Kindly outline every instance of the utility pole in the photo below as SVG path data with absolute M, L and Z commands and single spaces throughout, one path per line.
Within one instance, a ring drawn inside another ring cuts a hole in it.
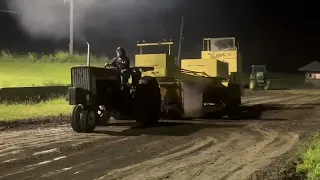
M 181 65 L 181 47 L 183 35 L 183 31 L 184 21 L 184 16 L 182 16 L 181 22 L 180 37 L 179 42 L 178 55 L 177 60 L 180 67 Z
M 69 45 L 69 54 L 72 55 L 73 55 L 73 49 L 74 33 L 74 0 L 64 0 L 64 4 L 65 3 L 68 1 L 70 4 L 70 23 L 69 21 L 70 29 Z
M 70 37 L 69 50 L 69 54 L 72 55 L 73 55 L 73 38 L 74 38 L 73 36 L 74 30 L 73 30 L 74 16 L 73 17 L 74 13 L 74 0 L 70 0 Z

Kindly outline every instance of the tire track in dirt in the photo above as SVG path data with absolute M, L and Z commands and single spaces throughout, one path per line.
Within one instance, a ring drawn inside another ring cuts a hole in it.
M 246 105 L 251 105 L 249 106 L 261 104 L 275 103 L 273 102 L 280 103 L 285 102 L 302 98 L 306 96 L 307 95 L 292 95 L 283 97 L 279 96 L 269 96 L 262 98 L 256 99 L 252 99 L 254 100 L 249 99 L 242 104 Z
M 49 147 L 54 146 L 51 148 L 57 148 L 67 146 L 72 146 L 73 144 L 82 143 L 103 139 L 107 141 L 110 138 L 114 138 L 114 136 L 109 136 L 105 134 L 93 133 L 92 134 L 76 133 L 69 127 L 71 125 L 63 125 L 65 126 L 47 128 L 41 129 L 42 128 L 19 131 L 0 132 L 0 141 L 3 143 L 0 146 L 0 162 L 7 160 L 12 156 L 17 156 L 17 154 L 23 154 L 27 151 L 35 152 L 40 151 L 50 150 Z M 129 127 L 123 127 L 119 126 L 112 129 L 116 131 L 120 131 Z
M 92 134 L 82 134 L 74 133 L 71 128 L 61 127 L 35 130 L 0 132 L 0 169 L 3 173 L 1 179 L 18 179 L 22 176 L 26 179 L 61 179 L 61 177 L 71 177 L 68 179 L 89 179 L 102 177 L 106 179 L 118 178 L 129 179 L 148 179 L 146 175 L 149 175 L 149 179 L 184 179 L 188 177 L 195 179 L 212 179 L 212 174 L 216 174 L 216 179 L 232 179 L 234 174 L 238 174 L 238 177 L 244 177 L 258 167 L 263 167 L 274 158 L 287 151 L 296 141 L 296 135 L 284 132 L 279 132 L 261 127 L 262 121 L 231 121 L 227 122 L 218 120 L 211 122 L 191 122 L 174 126 L 145 129 L 129 129 L 132 127 L 111 127 L 103 128 L 100 133 Z M 247 97 L 248 104 L 283 104 L 289 107 L 297 107 L 308 100 L 312 100 L 316 96 L 300 95 L 272 96 L 261 97 L 251 99 Z M 17 152 L 9 156 L 3 156 L 10 152 Z M 195 132 L 189 132 L 183 135 L 183 131 L 191 130 Z M 72 144 L 78 144 L 74 150 Z M 273 151 L 279 146 L 280 151 Z M 265 159 L 259 158 L 262 153 Z M 284 113 L 278 112 L 279 116 Z M 50 151 L 55 148 L 59 150 Z
M 159 153 L 159 147 L 154 145 L 159 143 L 163 148 L 167 148 L 164 146 L 171 146 L 175 145 L 182 146 L 185 142 L 181 142 L 179 137 L 172 138 L 168 137 L 165 138 L 161 137 L 150 137 L 143 135 L 139 137 L 135 137 L 135 139 L 129 138 L 122 141 L 117 141 L 113 143 L 102 143 L 96 146 L 80 151 L 74 151 L 68 154 L 60 155 L 54 158 L 64 157 L 63 158 L 55 161 L 53 157 L 47 157 L 39 162 L 28 163 L 28 166 L 24 163 L 21 167 L 6 173 L 6 178 L 14 179 L 21 176 L 31 178 L 29 179 L 50 178 L 59 179 L 58 175 L 64 177 L 68 177 L 78 179 L 91 179 L 90 176 L 93 176 L 92 172 L 103 173 L 105 168 L 116 167 L 120 164 L 127 163 L 130 165 L 134 159 L 142 160 L 151 158 Z M 188 140 L 194 142 L 197 138 L 189 138 Z M 129 161 L 122 162 L 128 158 L 133 159 Z M 67 172 L 67 176 L 63 174 Z M 43 171 L 43 174 L 38 173 Z
M 288 93 L 286 94 L 295 95 L 303 94 L 306 95 L 304 94 L 313 95 L 320 95 L 320 93 L 319 89 L 310 89 L 308 90 L 285 90 L 282 92 Z
M 301 108 L 301 110 L 305 109 L 312 108 L 312 104 L 320 100 L 320 98 L 319 96 L 309 95 L 304 95 L 300 97 L 301 98 L 291 100 L 288 102 L 282 102 L 277 104 L 283 105 L 285 105 L 281 107 L 285 109 L 283 109 L 279 111 L 283 113 L 278 113 L 268 114 L 268 119 L 281 119 L 281 118 L 290 116 L 290 111 L 299 111 L 299 108 Z M 249 126 L 255 127 L 259 130 L 260 129 L 269 123 L 271 123 L 268 121 L 264 121 L 266 122 L 255 122 L 250 124 Z M 283 114 L 287 112 L 289 114 L 285 116 Z M 280 125 L 284 123 L 278 123 Z
M 231 172 L 244 165 L 254 162 L 261 166 L 270 161 L 269 159 L 277 156 L 285 152 L 291 148 L 295 141 L 295 139 L 289 138 L 282 138 L 290 135 L 285 136 L 272 131 L 259 131 L 263 138 L 259 141 L 252 133 L 248 134 L 237 132 L 232 132 L 222 141 L 213 143 L 215 144 L 207 147 L 206 145 L 215 140 L 211 137 L 201 140 L 190 148 L 176 153 L 170 154 L 153 159 L 121 169 L 111 171 L 107 174 L 106 179 L 140 180 L 163 179 L 199 179 L 203 180 L 208 179 L 223 179 Z M 272 147 L 268 152 L 268 146 L 273 146 L 273 144 L 279 145 L 279 153 L 274 153 Z M 249 175 L 253 172 L 247 171 L 257 168 L 256 166 L 249 166 L 242 170 L 247 170 L 245 175 Z M 262 159 L 257 163 L 255 156 L 261 153 L 265 156 L 266 160 Z M 195 151 L 195 153 L 189 153 L 194 149 L 200 148 L 201 147 L 206 147 L 199 151 Z M 239 178 L 239 174 L 235 179 L 243 179 L 243 177 Z
M 71 172 L 64 172 L 66 176 L 71 177 L 75 179 L 83 178 L 85 176 L 90 172 L 96 172 L 95 175 L 96 177 L 100 177 L 98 171 L 103 176 L 107 170 L 114 169 L 118 168 L 103 167 L 107 164 L 118 164 L 120 162 L 123 164 L 124 161 L 130 161 L 134 160 L 136 164 L 145 160 L 152 159 L 169 153 L 180 153 L 180 151 L 185 151 L 183 150 L 187 149 L 191 152 L 188 153 L 194 153 L 198 151 L 207 146 L 213 146 L 211 145 L 221 137 L 218 136 L 202 146 L 197 146 L 193 149 L 194 144 L 199 143 L 199 136 L 203 135 L 196 133 L 186 137 L 173 136 L 173 139 L 166 137 L 162 137 L 158 144 L 160 146 L 152 146 L 148 149 L 144 148 L 144 144 L 142 147 L 136 147 L 140 150 L 132 152 L 140 152 L 137 154 L 133 154 L 134 157 L 126 156 L 126 158 L 122 157 L 118 157 L 110 161 L 104 158 L 100 160 L 94 162 L 88 167 L 84 167 L 80 168 L 82 174 L 78 175 L 79 173 L 74 174 L 75 172 L 69 173 Z M 219 132 L 220 136 L 225 136 L 226 132 Z M 167 150 L 173 147 L 176 147 L 169 151 Z M 150 142 L 150 136 L 146 136 L 149 140 Z M 184 126 L 193 126 L 191 125 L 182 125 Z M 182 126 L 179 127 L 183 129 Z M 140 159 L 138 161 L 135 159 Z
M 10 132 L 4 133 L 6 132 L 0 133 L 0 141 L 6 145 L 2 145 L 0 149 L 0 162 L 7 160 L 13 157 L 17 158 L 18 154 L 28 155 L 27 151 L 33 152 L 36 150 L 42 151 L 50 149 L 44 149 L 45 146 L 55 145 L 56 149 L 60 146 L 56 146 L 60 144 L 63 145 L 69 145 L 73 143 L 90 141 L 94 141 L 102 138 L 106 138 L 106 135 L 92 134 L 77 134 L 71 131 L 69 127 L 67 131 L 65 128 L 60 129 L 52 128 L 53 129 L 39 130 L 31 130 Z
M 180 160 L 169 161 L 172 154 L 159 160 L 155 159 L 130 167 L 118 170 L 111 171 L 108 175 L 106 179 L 247 179 L 256 170 L 269 164 L 271 160 L 290 150 L 298 140 L 297 134 L 280 132 L 269 130 L 263 130 L 252 127 L 253 131 L 257 131 L 264 135 L 262 140 L 257 142 L 252 140 L 252 134 L 245 136 L 237 134 L 233 134 L 223 141 L 216 145 L 199 152 L 199 154 L 192 156 L 188 156 Z M 312 97 L 303 95 L 298 97 L 294 96 L 286 99 L 288 104 L 295 104 L 292 108 L 300 106 L 304 103 L 307 103 L 319 99 L 318 97 Z M 236 144 L 230 151 L 228 148 L 234 141 L 241 142 L 241 144 Z M 218 153 L 220 148 L 223 153 Z M 277 99 L 283 103 L 283 99 Z M 258 156 L 264 157 L 262 158 L 256 156 Z
M 265 141 L 257 143 L 254 148 L 251 146 L 245 150 L 246 152 L 238 154 L 229 154 L 233 157 L 232 162 L 227 162 L 225 161 L 221 163 L 225 165 L 229 165 L 224 167 L 230 169 L 227 171 L 225 176 L 221 177 L 221 179 L 235 179 L 233 180 L 242 179 L 248 179 L 251 175 L 253 173 L 258 169 L 260 169 L 268 165 L 272 160 L 274 158 L 278 157 L 284 153 L 288 152 L 292 148 L 297 141 L 298 143 L 298 138 L 297 134 L 285 133 L 271 132 L 271 134 L 277 134 L 277 136 L 269 136 Z M 243 158 L 236 158 L 240 156 Z M 232 164 L 234 166 L 229 166 Z M 251 155 L 245 155 L 250 154 Z
M 63 163 L 58 165 L 63 166 L 64 164 L 68 165 L 73 162 L 77 159 L 82 161 L 86 162 L 86 159 L 81 157 L 82 156 L 78 154 L 89 148 L 98 148 L 104 143 L 109 145 L 130 139 L 132 137 L 113 137 L 106 139 L 101 139 L 96 141 L 90 140 L 86 142 L 77 142 L 68 146 L 65 146 L 45 154 L 34 154 L 25 156 L 19 159 L 15 159 L 14 161 L 4 162 L 0 164 L 0 169 L 1 169 L 8 173 L 1 175 L 0 179 L 5 179 L 10 177 L 10 179 L 17 179 L 22 176 L 26 175 L 35 174 L 37 175 L 47 172 L 40 169 L 44 166 L 47 166 L 55 162 L 61 161 L 65 159 L 67 160 Z M 73 159 L 67 157 L 69 156 L 73 156 Z M 54 166 L 50 168 L 55 168 L 60 166 Z M 66 159 L 71 159 L 70 162 Z M 93 159 L 88 161 L 94 161 Z M 40 177 L 34 178 L 36 179 Z
M 3 142 L 0 146 L 0 161 L 7 161 L 12 159 L 16 159 L 19 154 L 23 154 L 23 156 L 27 156 L 31 154 L 26 151 L 34 152 L 32 151 L 42 151 L 49 150 L 51 144 L 53 149 L 62 146 L 69 145 L 73 142 L 81 142 L 92 141 L 97 140 L 103 138 L 108 138 L 108 136 L 100 134 L 79 134 L 72 131 L 68 124 L 64 126 L 61 126 L 57 128 L 49 128 L 32 130 L 16 131 L 4 132 L 0 132 L 0 142 Z M 127 127 L 122 128 L 120 127 L 109 127 L 120 131 Z

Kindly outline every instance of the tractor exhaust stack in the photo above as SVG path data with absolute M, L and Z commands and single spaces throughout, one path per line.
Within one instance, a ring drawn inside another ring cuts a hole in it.
M 90 66 L 90 44 L 87 42 L 86 41 L 87 45 L 87 66 L 91 67 Z

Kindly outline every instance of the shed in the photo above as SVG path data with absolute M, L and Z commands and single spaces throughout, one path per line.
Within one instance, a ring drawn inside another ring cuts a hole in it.
M 307 84 L 311 84 L 316 87 L 320 87 L 320 62 L 318 61 L 314 61 L 309 64 L 304 66 L 299 69 L 298 70 L 298 71 L 305 72 L 305 81 Z

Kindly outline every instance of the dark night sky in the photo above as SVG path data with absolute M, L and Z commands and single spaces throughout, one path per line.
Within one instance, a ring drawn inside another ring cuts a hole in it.
M 135 46 L 136 41 L 141 40 L 154 41 L 172 38 L 176 43 L 175 53 L 177 50 L 181 16 L 185 15 L 184 38 L 182 46 L 182 57 L 193 58 L 200 57 L 200 53 L 202 46 L 202 38 L 207 37 L 219 37 L 234 36 L 240 43 L 240 47 L 246 71 L 251 64 L 267 64 L 269 70 L 276 71 L 293 72 L 304 65 L 319 58 L 318 43 L 320 39 L 318 34 L 319 30 L 319 15 L 317 15 L 316 4 L 305 4 L 301 1 L 291 1 L 292 4 L 278 1 L 273 3 L 269 2 L 244 0 L 242 1 L 214 0 L 174 0 L 181 3 L 176 3 L 175 7 L 153 13 L 153 20 L 148 19 L 149 14 L 140 13 L 138 18 L 131 20 L 130 24 L 122 24 L 116 23 L 119 18 L 126 18 L 132 12 L 138 11 L 143 12 L 143 9 L 136 7 L 129 11 L 121 10 L 124 11 L 121 17 L 108 14 L 108 22 L 112 20 L 113 24 L 103 23 L 104 19 L 100 18 L 101 24 L 106 24 L 103 30 L 97 33 L 96 29 L 90 28 L 86 29 L 85 37 L 92 45 L 92 53 L 112 57 L 118 45 L 125 47 L 131 58 L 138 50 Z M 45 39 L 35 39 L 28 36 L 18 24 L 11 14 L 3 13 L 0 12 L 0 19 L 1 23 L 0 34 L 0 49 L 5 49 L 16 52 L 49 52 L 59 49 L 68 49 L 68 39 L 57 41 L 53 41 L 49 38 Z M 85 44 L 77 42 L 74 49 L 85 52 Z M 4 10 L 8 9 L 3 0 L 0 0 L 0 10 Z M 157 3 L 161 3 L 161 1 L 154 0 L 154 4 L 150 11 L 156 11 Z

